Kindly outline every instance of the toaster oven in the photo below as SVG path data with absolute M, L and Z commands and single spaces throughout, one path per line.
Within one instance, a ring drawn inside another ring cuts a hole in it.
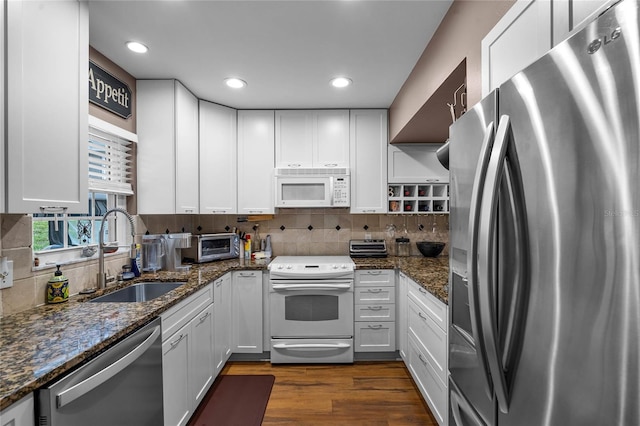
M 198 263 L 204 263 L 224 259 L 237 258 L 240 252 L 239 243 L 239 236 L 234 233 L 218 233 L 214 234 L 210 234 L 192 235 L 192 240 L 191 247 L 182 250 L 183 259 L 187 262 Z

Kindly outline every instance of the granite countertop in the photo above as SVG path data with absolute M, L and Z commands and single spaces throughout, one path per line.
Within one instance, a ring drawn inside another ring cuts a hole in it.
M 149 322 L 182 300 L 228 272 L 236 270 L 265 270 L 269 260 L 245 261 L 233 259 L 194 266 L 189 272 L 172 272 L 144 273 L 140 278 L 99 291 L 89 296 L 75 296 L 65 303 L 41 306 L 0 319 L 0 410 L 4 409 L 60 375 L 77 366 L 125 336 Z M 413 257 L 407 258 L 390 257 L 382 259 L 354 259 L 357 269 L 393 269 L 398 268 L 441 300 L 447 303 L 448 257 L 430 258 Z M 185 281 L 186 284 L 160 297 L 147 302 L 135 303 L 85 303 L 89 299 L 125 286 L 144 281 Z

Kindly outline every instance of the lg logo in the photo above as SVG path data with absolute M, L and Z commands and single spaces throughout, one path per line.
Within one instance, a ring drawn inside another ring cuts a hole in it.
M 617 39 L 622 35 L 620 26 L 616 28 L 610 34 L 592 41 L 589 45 L 587 51 L 589 54 L 593 54 L 600 49 L 601 46 L 606 45 Z

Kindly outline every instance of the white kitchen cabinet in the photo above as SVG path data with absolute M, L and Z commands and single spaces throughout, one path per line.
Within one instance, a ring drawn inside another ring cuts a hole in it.
M 315 167 L 322 168 L 349 167 L 349 110 L 282 110 L 275 112 L 275 160 L 276 168 L 306 168 Z
M 202 100 L 199 103 L 199 128 L 200 214 L 237 214 L 237 110 Z
M 415 144 L 391 145 L 388 146 L 388 182 L 393 183 L 422 184 L 445 183 L 449 182 L 449 173 L 447 169 L 443 167 L 437 158 L 436 152 L 443 144 Z
M 357 270 L 355 276 L 355 293 L 354 298 L 355 302 L 354 327 L 355 352 L 392 352 L 396 350 L 396 339 L 395 272 L 391 270 Z
M 6 0 L 0 0 L 0 82 L 4 82 L 5 80 L 6 55 L 5 48 L 5 16 Z M 5 127 L 5 102 L 0 102 L 0 165 L 5 167 L 5 152 L 6 148 Z M 6 213 L 5 202 L 5 173 L 0 173 L 0 213 Z M 6 99 L 6 92 L 5 84 L 0 83 L 0 99 Z
M 553 44 L 554 46 L 566 39 L 573 30 L 577 28 L 596 11 L 606 5 L 612 4 L 616 0 L 553 0 Z
M 387 213 L 387 194 L 386 190 L 387 178 L 387 155 L 388 133 L 388 121 L 387 110 L 377 110 L 350 110 L 350 162 L 351 184 L 351 198 L 350 213 Z
M 177 80 L 137 80 L 136 85 L 138 150 L 137 155 L 137 201 L 139 214 L 198 214 L 199 208 L 198 99 Z
M 3 163 L 6 167 L 6 204 L 3 210 L 9 213 L 35 213 L 46 212 L 87 213 L 88 187 L 88 54 L 89 48 L 88 7 L 85 1 L 66 0 L 62 1 L 6 1 L 6 64 L 6 156 Z
M 398 296 L 396 304 L 397 306 L 397 318 L 396 316 L 397 325 L 398 341 L 397 339 L 399 353 L 405 363 L 408 363 L 408 284 L 409 278 L 401 271 L 398 276 Z
M 265 214 L 275 214 L 274 152 L 274 110 L 239 110 L 238 115 L 238 140 L 237 144 L 238 154 L 238 214 L 246 215 Z
M 213 286 L 209 285 L 194 294 L 162 314 L 163 391 L 164 421 L 165 426 L 185 425 L 213 382 L 215 369 L 213 358 Z
M 447 389 L 448 373 L 447 306 L 410 278 L 406 277 L 407 289 L 407 350 L 405 362 L 420 391 L 435 417 L 440 425 L 446 425 L 448 421 Z
M 35 426 L 34 409 L 34 401 L 33 394 L 29 394 L 0 412 L 0 426 Z
M 483 38 L 481 46 L 482 96 L 485 96 L 548 51 L 552 46 L 552 20 L 553 2 L 549 0 L 518 0 L 489 33 Z
M 213 282 L 214 290 L 214 352 L 215 374 L 217 376 L 224 366 L 231 354 L 231 284 L 232 282 L 231 273 L 228 273 Z
M 232 296 L 232 353 L 263 353 L 263 328 L 262 324 L 263 312 L 263 298 L 262 271 L 237 271 L 233 273 Z

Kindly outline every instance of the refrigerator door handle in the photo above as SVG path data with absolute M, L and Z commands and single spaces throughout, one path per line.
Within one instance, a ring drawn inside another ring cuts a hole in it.
M 500 183 L 503 175 L 510 131 L 510 117 L 504 114 L 500 119 L 496 134 L 496 140 L 487 171 L 484 189 L 481 202 L 478 244 L 478 262 L 479 276 L 482 284 L 478 288 L 482 332 L 488 365 L 499 409 L 504 413 L 508 413 L 509 398 L 504 369 L 500 353 L 497 325 L 497 313 L 495 288 L 494 260 L 495 240 L 497 220 L 497 212 Z
M 494 122 L 490 122 L 486 128 L 473 183 L 470 207 L 468 232 L 469 250 L 467 261 L 468 274 L 466 278 L 468 283 L 470 319 L 480 369 L 485 379 L 484 387 L 488 397 L 492 399 L 492 383 L 488 368 L 482 333 L 478 293 L 478 228 L 480 217 L 481 195 L 494 142 Z
M 460 393 L 456 386 L 450 381 L 450 407 L 454 420 L 455 426 L 485 426 L 485 424 L 479 417 L 471 405 Z M 473 422 L 473 424 L 469 425 L 462 420 L 462 412 L 466 415 L 465 417 Z

